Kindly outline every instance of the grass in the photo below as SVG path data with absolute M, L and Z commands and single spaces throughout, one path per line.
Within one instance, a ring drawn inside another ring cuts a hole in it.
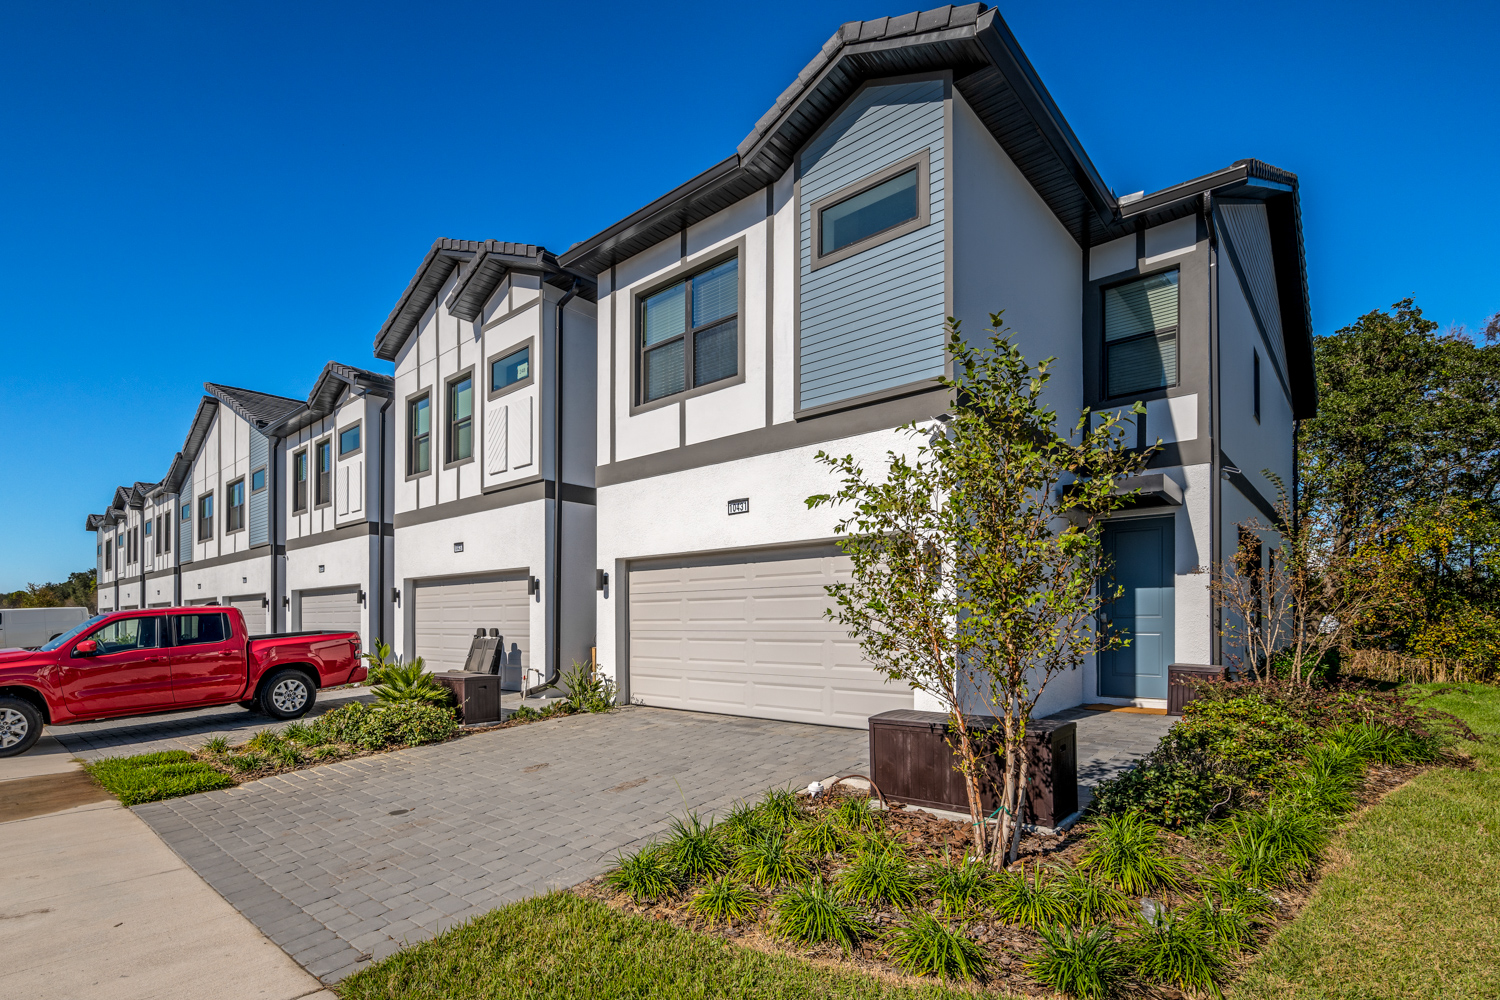
M 1474 769 L 1439 768 L 1426 772 L 1352 820 L 1327 848 L 1328 867 L 1309 905 L 1251 964 L 1232 995 L 1249 1000 L 1380 1000 L 1425 997 L 1465 1000 L 1500 996 L 1500 687 L 1432 684 L 1430 706 L 1456 715 L 1485 736 L 1485 742 L 1460 745 L 1476 761 Z
M 1222 996 L 1216 981 L 1223 962 L 1214 947 L 1212 937 L 1200 924 L 1161 912 L 1149 925 L 1141 928 L 1129 943 L 1128 951 L 1139 975 L 1146 981 L 1175 987 L 1187 993 L 1203 993 Z
M 776 998 L 780 1000 L 972 1000 L 973 993 L 936 984 L 916 986 L 897 985 L 877 978 L 731 945 L 716 937 L 642 917 L 621 914 L 602 904 L 563 893 L 553 893 L 500 908 L 396 954 L 344 980 L 337 988 L 342 1000 L 450 1000 L 454 998 L 526 998 L 530 1000 L 637 1000 L 641 998 Z
M 792 886 L 775 899 L 772 904 L 775 915 L 774 929 L 777 935 L 804 945 L 825 943 L 839 945 L 846 953 L 857 946 L 861 937 L 867 936 L 874 930 L 864 919 L 857 908 L 819 876 Z
M 1101 925 L 1085 931 L 1076 931 L 1071 928 L 1044 928 L 1040 931 L 1043 941 L 1042 953 L 1026 962 L 1027 971 L 1036 979 L 1059 993 L 1085 1000 L 1100 1000 L 1118 994 L 1128 975 L 1129 966 L 1123 950 L 1113 938 L 1109 927 Z
M 652 844 L 631 854 L 618 857 L 616 865 L 605 874 L 605 883 L 614 890 L 630 896 L 633 901 L 642 905 L 654 903 L 678 890 L 676 875 L 661 846 Z
M 921 884 L 919 873 L 903 852 L 887 850 L 866 850 L 857 854 L 852 863 L 840 874 L 840 888 L 850 899 L 865 903 L 883 903 L 907 910 L 916 904 Z
M 113 794 L 126 806 L 228 787 L 235 783 L 232 778 L 209 765 L 195 760 L 187 751 L 166 751 L 130 757 L 104 758 L 83 765 L 96 782 Z
M 1160 887 L 1178 888 L 1186 875 L 1182 863 L 1168 854 L 1162 844 L 1159 829 L 1138 813 L 1126 813 L 1121 815 L 1100 817 L 1088 837 L 1088 846 L 1078 865 L 1126 893 L 1138 895 Z
M 909 974 L 921 976 L 936 976 L 945 980 L 982 978 L 986 970 L 985 954 L 973 941 L 930 914 L 918 912 L 912 915 L 909 923 L 892 931 L 887 939 L 887 951 L 896 965 Z

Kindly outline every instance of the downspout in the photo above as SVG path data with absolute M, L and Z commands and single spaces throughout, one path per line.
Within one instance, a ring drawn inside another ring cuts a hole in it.
M 267 466 L 268 484 L 268 531 L 270 546 L 270 569 L 267 598 L 269 606 L 269 626 L 272 633 L 277 632 L 282 612 L 282 596 L 277 584 L 277 538 L 279 534 L 278 525 L 279 481 L 280 461 L 277 450 L 283 438 L 279 435 L 270 437 Z
M 554 473 L 556 488 L 554 503 L 554 519 L 551 543 L 552 569 L 549 580 L 552 606 L 552 630 L 548 662 L 549 674 L 538 687 L 543 689 L 555 685 L 560 677 L 561 657 L 561 594 L 562 558 L 561 535 L 563 479 L 563 410 L 562 403 L 564 323 L 564 311 L 566 306 L 577 293 L 579 280 L 573 275 L 569 288 L 557 304 L 555 326 L 556 346 L 553 377 L 554 387 Z
M 1210 326 L 1209 339 L 1210 383 L 1210 496 L 1211 500 L 1210 581 L 1214 579 L 1222 560 L 1222 472 L 1220 454 L 1219 331 L 1218 252 L 1212 193 L 1205 192 L 1201 198 L 1208 230 L 1210 279 L 1209 284 Z M 1211 624 L 1213 631 L 1210 662 L 1215 665 L 1223 663 L 1221 624 L 1222 612 L 1221 601 L 1210 583 Z
M 393 402 L 393 397 L 388 397 L 378 411 L 379 431 L 378 493 L 377 552 L 376 585 L 373 594 L 379 616 L 375 639 L 384 642 L 388 640 L 384 618 L 385 570 L 385 537 L 384 533 L 386 492 L 384 487 L 386 470 L 386 412 Z

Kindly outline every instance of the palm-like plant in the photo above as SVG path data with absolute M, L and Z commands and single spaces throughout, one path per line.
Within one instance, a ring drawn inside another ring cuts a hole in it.
M 417 657 L 407 664 L 395 663 L 387 664 L 380 669 L 378 678 L 372 670 L 371 678 L 374 682 L 373 693 L 380 702 L 390 704 L 424 704 L 443 705 L 448 704 L 452 696 L 451 692 L 437 683 L 425 669 L 423 658 Z

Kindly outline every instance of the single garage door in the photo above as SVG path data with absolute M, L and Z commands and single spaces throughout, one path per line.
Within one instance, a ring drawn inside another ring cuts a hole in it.
M 264 605 L 264 595 L 247 595 L 228 598 L 225 603 L 229 606 L 238 609 L 244 617 L 248 635 L 264 635 L 267 631 L 267 620 L 266 609 Z
M 857 645 L 841 627 L 822 616 L 830 604 L 824 586 L 849 576 L 849 560 L 831 546 L 813 551 L 769 552 L 715 561 L 703 558 L 637 564 L 629 575 L 630 661 L 630 696 L 648 705 L 865 729 L 869 716 L 888 710 L 913 708 L 910 689 L 890 683 L 862 660 Z
M 529 668 L 529 629 L 532 598 L 528 593 L 528 576 L 525 572 L 417 581 L 415 588 L 415 650 L 431 671 L 462 670 L 476 628 L 498 629 L 504 640 L 510 663 Z
M 351 631 L 358 633 L 360 629 L 362 608 L 358 600 L 359 590 L 358 586 L 314 591 L 302 591 L 300 595 L 300 630 L 307 631 L 317 630 L 338 632 Z

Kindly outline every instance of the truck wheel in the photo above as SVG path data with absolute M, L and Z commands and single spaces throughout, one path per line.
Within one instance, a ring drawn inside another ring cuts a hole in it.
M 32 703 L 23 699 L 11 697 L 0 697 L 0 758 L 22 754 L 31 748 L 42 735 L 43 723 L 41 714 Z
M 241 708 L 253 713 L 258 713 L 260 709 L 258 698 L 245 701 L 241 701 L 237 703 Z
M 274 718 L 283 720 L 297 718 L 305 714 L 313 705 L 316 695 L 316 687 L 304 671 L 292 669 L 285 669 L 275 673 L 264 682 L 260 690 L 258 701 L 260 711 Z

